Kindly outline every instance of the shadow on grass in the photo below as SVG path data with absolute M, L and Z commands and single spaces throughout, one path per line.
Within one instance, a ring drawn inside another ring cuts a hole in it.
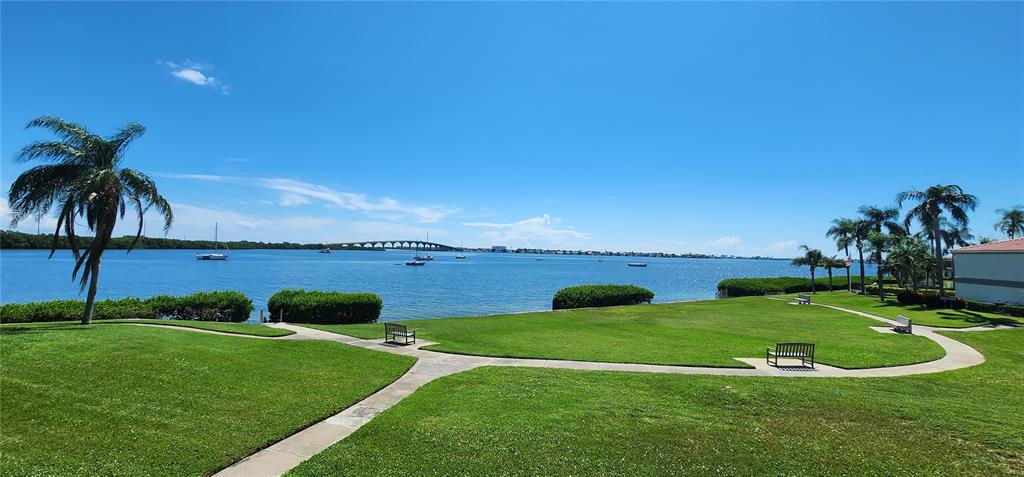
M 1020 326 L 1021 323 L 1011 318 L 997 318 L 989 317 L 967 310 L 941 310 L 937 312 L 940 318 L 944 319 L 965 321 L 970 323 L 974 323 L 980 325 L 995 325 Z
M 32 333 L 44 333 L 54 331 L 81 331 L 90 329 L 90 327 L 79 324 L 59 323 L 53 324 L 44 324 L 6 325 L 0 326 L 0 336 L 25 334 Z

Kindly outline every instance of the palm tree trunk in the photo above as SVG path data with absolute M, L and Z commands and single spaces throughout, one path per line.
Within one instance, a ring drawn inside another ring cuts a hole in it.
M 940 297 L 944 296 L 944 282 L 943 271 L 942 254 L 940 230 L 937 219 L 934 227 L 935 247 L 937 278 L 939 294 Z
M 850 267 L 846 265 L 846 272 L 848 284 L 848 292 L 852 292 L 852 281 Z M 850 256 L 848 244 L 845 248 L 846 257 Z
M 860 246 L 857 247 L 859 259 L 860 283 L 860 290 L 862 295 L 865 294 L 865 272 L 862 247 Z
M 880 262 L 877 265 L 877 281 L 876 283 L 878 287 L 879 292 L 879 297 L 880 301 L 884 302 L 884 292 L 883 279 L 882 266 Z
M 816 294 L 815 272 L 815 266 L 811 264 L 810 268 L 811 282 L 811 292 L 815 294 Z
M 832 272 L 832 268 L 830 267 L 828 268 L 827 268 L 829 279 L 829 291 L 831 294 L 834 290 L 833 288 L 832 277 L 833 277 Z
M 91 267 L 90 274 L 90 283 L 83 318 L 81 324 L 86 325 L 91 324 L 95 302 L 95 298 L 97 291 L 98 280 L 100 269 L 100 264 L 98 259 L 95 264 Z

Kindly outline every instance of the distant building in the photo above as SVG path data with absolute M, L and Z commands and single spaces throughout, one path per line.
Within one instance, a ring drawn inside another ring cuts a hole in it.
M 963 247 L 952 251 L 957 295 L 969 299 L 987 302 L 1024 305 L 1024 238 Z
M 505 246 L 492 246 L 491 249 L 492 252 L 497 252 L 504 253 L 508 251 L 507 247 Z

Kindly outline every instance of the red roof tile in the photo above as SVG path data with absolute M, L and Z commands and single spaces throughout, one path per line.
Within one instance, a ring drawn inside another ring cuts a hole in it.
M 968 246 L 953 250 L 953 254 L 962 253 L 987 253 L 1010 252 L 1024 252 L 1024 238 L 1015 239 Z

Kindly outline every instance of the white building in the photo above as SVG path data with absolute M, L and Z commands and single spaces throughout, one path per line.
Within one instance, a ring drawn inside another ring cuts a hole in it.
M 1024 238 L 975 245 L 953 250 L 954 270 L 957 295 L 969 299 L 986 302 L 1024 305 Z

